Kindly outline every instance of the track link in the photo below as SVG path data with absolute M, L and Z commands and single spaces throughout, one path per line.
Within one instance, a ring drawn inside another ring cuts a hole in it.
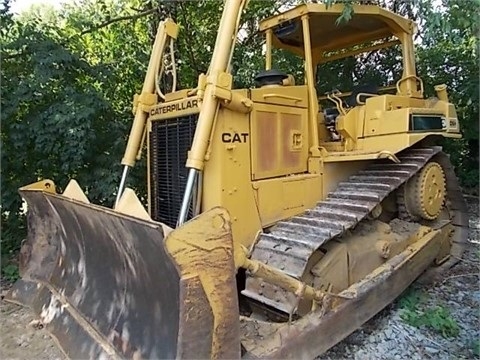
M 257 260 L 283 271 L 287 274 L 298 279 L 302 277 L 313 254 L 325 243 L 340 236 L 351 229 L 368 216 L 370 212 L 390 194 L 398 189 L 417 173 L 428 161 L 441 152 L 442 148 L 438 146 L 407 149 L 396 155 L 401 160 L 398 164 L 381 160 L 369 165 L 363 170 L 349 177 L 348 181 L 340 182 L 335 191 L 329 193 L 325 200 L 321 201 L 314 207 L 294 217 L 278 222 L 271 232 L 262 234 L 254 248 L 251 257 Z M 273 307 L 285 313 L 290 313 L 297 303 L 295 295 L 267 282 L 262 279 L 248 276 L 246 283 L 246 287 L 242 294 L 253 300 Z M 448 181 L 455 177 L 450 164 L 450 175 Z

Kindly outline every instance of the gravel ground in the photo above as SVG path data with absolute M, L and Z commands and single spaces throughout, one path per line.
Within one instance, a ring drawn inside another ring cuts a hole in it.
M 480 292 L 479 281 L 480 259 L 480 228 L 478 198 L 468 198 L 470 217 L 469 249 L 464 260 L 447 273 L 441 282 L 424 286 L 417 284 L 412 285 L 406 293 L 412 295 L 420 295 L 422 299 L 415 307 L 420 313 L 440 306 L 444 308 L 447 315 L 451 316 L 458 327 L 458 335 L 450 338 L 442 336 L 439 332 L 425 326 L 415 327 L 407 324 L 402 317 L 406 310 L 405 300 L 400 299 L 386 308 L 362 327 L 326 353 L 316 359 L 319 360 L 342 359 L 412 359 L 479 359 L 480 335 Z M 38 324 L 29 310 L 6 302 L 2 300 L 0 304 L 0 359 L 32 359 L 41 360 L 65 358 L 45 329 Z
M 358 330 L 316 360 L 344 359 L 367 360 L 382 359 L 480 359 L 480 285 L 479 281 L 480 261 L 480 227 L 478 198 L 467 198 L 469 209 L 470 218 L 469 247 L 464 260 L 448 271 L 440 282 L 426 285 L 415 283 L 396 301 L 378 314 Z M 406 311 L 405 301 L 400 298 L 411 297 L 416 294 L 422 297 L 422 301 L 417 306 L 419 313 L 440 307 L 444 308 L 446 314 L 451 316 L 459 329 L 458 335 L 454 337 L 443 337 L 440 332 L 425 326 L 415 327 L 408 324 L 401 318 Z

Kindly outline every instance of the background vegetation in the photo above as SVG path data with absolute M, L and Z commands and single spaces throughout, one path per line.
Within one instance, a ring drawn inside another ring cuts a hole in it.
M 0 11 L 1 71 L 1 196 L 2 256 L 4 260 L 16 252 L 25 233 L 24 215 L 17 188 L 43 178 L 53 179 L 60 188 L 74 177 L 87 192 L 92 202 L 111 206 L 120 176 L 120 162 L 132 119 L 131 102 L 133 94 L 140 90 L 158 22 L 169 14 L 181 27 L 181 36 L 177 44 L 177 56 L 181 87 L 195 87 L 199 73 L 207 71 L 222 6 L 222 1 L 102 0 L 78 0 L 67 4 L 59 10 L 46 6 L 36 6 L 18 16 L 11 14 L 9 0 L 3 0 Z M 421 26 L 416 38 L 418 72 L 425 82 L 428 95 L 433 95 L 434 84 L 447 83 L 452 101 L 457 105 L 464 135 L 463 140 L 446 143 L 465 189 L 478 192 L 478 134 L 479 104 L 478 28 L 479 0 L 443 0 L 434 4 L 429 0 L 378 0 L 381 5 L 415 20 Z M 233 70 L 236 87 L 252 86 L 255 74 L 264 66 L 260 50 L 263 40 L 257 32 L 258 20 L 300 1 L 251 0 L 242 22 L 241 38 L 234 53 Z M 341 89 L 348 90 L 360 77 L 388 83 L 392 70 L 399 66 L 398 53 L 386 51 L 378 53 L 359 62 L 348 59 L 341 63 L 329 64 L 319 79 L 319 90 Z M 133 171 L 129 185 L 135 187 L 140 194 L 145 194 L 145 171 L 143 163 Z M 288 56 L 282 64 L 283 69 L 295 73 L 295 61 Z M 346 21 L 352 14 L 349 5 L 354 0 L 346 0 L 345 12 L 339 21 Z M 324 0 L 331 4 L 335 0 Z

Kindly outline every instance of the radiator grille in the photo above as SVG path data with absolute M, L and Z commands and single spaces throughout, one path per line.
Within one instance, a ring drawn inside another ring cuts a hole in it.
M 175 227 L 181 205 L 184 190 L 187 182 L 188 170 L 185 166 L 187 155 L 192 142 L 198 117 L 198 113 L 186 116 L 167 120 L 152 121 L 152 130 L 150 134 L 150 172 L 152 216 L 153 219 L 164 223 L 171 227 Z M 190 210 L 189 218 L 192 214 L 192 208 Z

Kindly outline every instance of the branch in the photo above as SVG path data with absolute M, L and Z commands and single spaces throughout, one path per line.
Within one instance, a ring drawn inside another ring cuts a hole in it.
M 134 15 L 123 16 L 121 17 L 111 19 L 99 25 L 83 31 L 79 35 L 82 36 L 86 34 L 100 29 L 104 27 L 108 26 L 113 23 L 126 20 L 133 20 L 157 12 L 157 8 L 153 8 L 141 12 Z
M 2 53 L 0 56 L 2 59 L 7 60 L 13 59 L 17 58 L 22 57 L 25 55 L 23 52 L 19 52 L 19 53 L 10 54 L 6 54 Z
M 479 276 L 479 274 L 477 273 L 463 273 L 465 274 L 461 274 L 449 276 L 445 278 L 442 282 L 442 284 L 443 284 L 449 280 L 451 279 L 463 277 L 470 277 Z
M 261 32 L 258 30 L 254 30 L 250 29 L 250 34 L 240 43 L 245 46 L 250 44 Z
M 451 256 L 454 258 L 460 261 L 473 264 L 477 266 L 480 266 L 480 263 L 477 261 L 466 260 L 466 259 L 455 256 Z M 472 197 L 477 198 L 479 197 L 475 197 L 474 196 Z
M 191 67 L 195 70 L 197 79 L 200 73 L 197 62 L 193 53 L 193 49 L 192 48 L 191 43 L 188 43 L 188 39 L 191 37 L 187 37 L 186 40 L 187 44 L 186 45 L 190 60 L 192 62 Z M 183 19 L 185 22 L 186 31 L 189 35 L 191 33 L 190 30 L 189 23 L 186 17 L 186 11 L 184 7 L 182 2 L 179 2 Z

